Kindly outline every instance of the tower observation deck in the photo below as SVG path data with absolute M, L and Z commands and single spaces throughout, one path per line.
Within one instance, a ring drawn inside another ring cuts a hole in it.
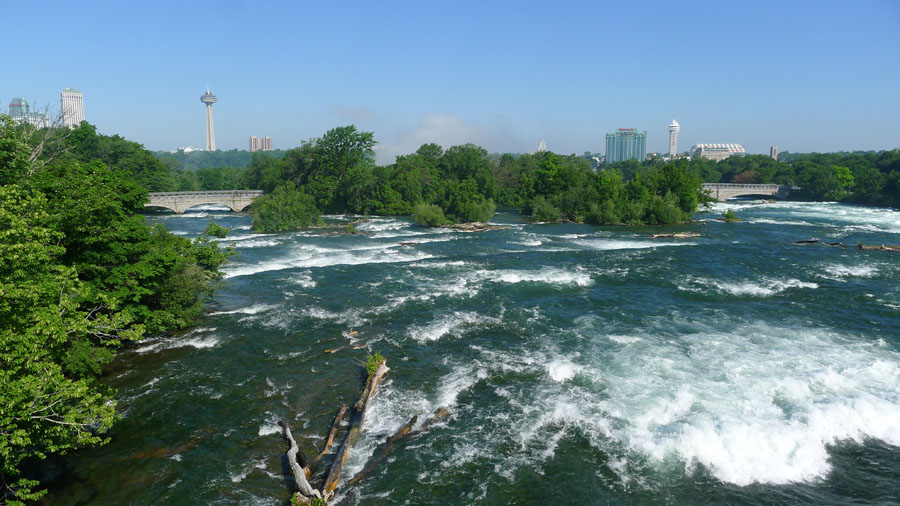
M 669 135 L 669 156 L 674 157 L 677 152 L 677 141 L 678 133 L 680 130 L 680 125 L 674 118 L 668 127 Z
M 212 105 L 217 102 L 217 97 L 211 94 L 211 93 L 208 89 L 205 94 L 200 97 L 201 102 L 206 105 L 206 151 L 216 151 L 213 121 L 212 110 Z

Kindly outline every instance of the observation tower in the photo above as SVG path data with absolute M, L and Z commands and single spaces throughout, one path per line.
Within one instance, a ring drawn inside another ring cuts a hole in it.
M 677 137 L 680 130 L 680 125 L 674 118 L 668 127 L 669 135 L 669 156 L 674 157 L 677 152 Z
M 211 94 L 208 88 L 206 93 L 200 97 L 201 102 L 206 105 L 206 151 L 216 151 L 212 111 L 212 105 L 217 102 L 217 97 Z

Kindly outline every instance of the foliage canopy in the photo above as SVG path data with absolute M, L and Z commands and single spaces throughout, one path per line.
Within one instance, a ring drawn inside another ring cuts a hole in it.
M 13 125 L 8 117 L 0 116 L 0 435 L 0 493 L 11 505 L 42 496 L 38 481 L 22 475 L 22 464 L 89 444 L 100 444 L 116 417 L 113 393 L 97 379 L 121 342 L 139 339 L 146 333 L 158 333 L 191 325 L 200 313 L 204 297 L 210 291 L 228 254 L 206 239 L 193 241 L 173 235 L 160 227 L 150 228 L 137 212 L 143 209 L 148 186 L 166 184 L 168 173 L 139 145 L 116 136 L 100 136 L 88 122 L 74 129 L 36 131 L 27 125 Z

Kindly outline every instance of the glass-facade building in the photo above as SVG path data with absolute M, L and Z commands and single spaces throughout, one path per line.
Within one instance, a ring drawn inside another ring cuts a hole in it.
M 30 106 L 24 98 L 17 97 L 12 99 L 9 104 L 9 114 L 15 123 L 21 123 L 30 112 Z
M 647 131 L 638 131 L 632 128 L 620 128 L 614 133 L 610 133 L 606 135 L 606 163 L 614 163 L 631 159 L 635 159 L 641 163 L 646 157 L 646 147 Z
M 35 112 L 31 112 L 28 102 L 24 98 L 18 97 L 12 99 L 9 104 L 9 115 L 15 124 L 27 123 L 38 128 L 47 128 L 51 125 L 49 119 L 45 113 Z

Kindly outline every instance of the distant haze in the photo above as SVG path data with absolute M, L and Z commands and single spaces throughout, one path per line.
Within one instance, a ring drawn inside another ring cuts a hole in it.
M 88 5 L 70 1 L 44 5 L 34 23 L 6 23 L 0 37 L 15 54 L 0 79 L 4 113 L 10 98 L 22 96 L 35 106 L 58 111 L 60 90 L 70 85 L 84 92 L 85 118 L 105 134 L 119 134 L 156 151 L 205 146 L 205 114 L 199 97 L 209 88 L 219 98 L 213 109 L 218 149 L 247 149 L 249 136 L 272 136 L 274 148 L 287 149 L 336 126 L 350 124 L 376 133 L 378 162 L 386 163 L 428 141 L 448 146 L 472 141 L 493 152 L 534 152 L 543 137 L 549 150 L 561 153 L 605 152 L 605 134 L 623 126 L 648 131 L 648 151 L 666 152 L 667 126 L 674 117 L 680 123 L 679 152 L 699 142 L 737 142 L 753 153 L 767 153 L 770 145 L 792 152 L 886 149 L 900 147 L 900 2 L 875 0 L 852 5 L 829 2 L 675 3 L 608 4 L 601 2 L 511 4 L 473 2 L 389 4 L 258 4 L 227 2 Z

